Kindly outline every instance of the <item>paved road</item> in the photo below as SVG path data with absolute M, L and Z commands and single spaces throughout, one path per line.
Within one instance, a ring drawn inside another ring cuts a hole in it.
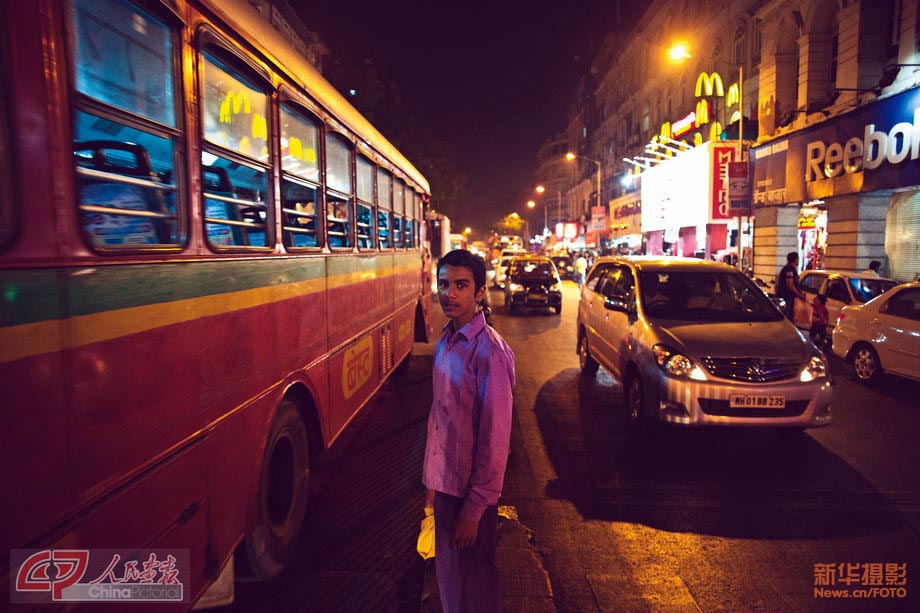
M 536 312 L 508 317 L 503 311 L 501 293 L 493 292 L 495 324 L 516 353 L 515 425 L 503 504 L 516 511 L 520 523 L 505 519 L 499 550 L 508 611 L 853 611 L 918 610 L 920 583 L 920 385 L 897 380 L 870 390 L 851 381 L 836 361 L 835 425 L 790 436 L 740 431 L 663 431 L 650 440 L 637 441 L 628 437 L 620 385 L 602 370 L 593 381 L 580 377 L 574 348 L 577 289 L 567 281 L 562 316 Z M 418 344 L 406 372 L 386 385 L 314 472 L 313 494 L 300 557 L 276 586 L 239 585 L 234 611 L 419 611 L 425 566 L 413 550 L 423 493 L 419 477 L 430 388 L 431 346 Z M 905 564 L 908 599 L 874 598 L 862 600 L 815 597 L 815 564 L 834 564 L 834 571 L 855 572 L 864 564 Z
M 602 370 L 594 381 L 579 376 L 574 337 L 577 292 L 567 287 L 562 317 L 534 312 L 525 316 L 507 316 L 497 299 L 496 327 L 508 338 L 517 355 L 516 430 L 506 501 L 517 508 L 522 523 L 532 530 L 552 583 L 556 606 L 560 611 L 681 610 L 693 611 L 866 610 L 904 610 L 920 601 L 914 593 L 920 590 L 920 447 L 915 443 L 920 426 L 919 386 L 895 381 L 878 390 L 866 390 L 839 373 L 835 401 L 836 423 L 828 429 L 780 437 L 773 432 L 667 430 L 639 443 L 628 436 L 620 385 Z M 823 600 L 814 596 L 815 564 L 906 563 L 910 601 L 875 598 L 854 605 L 855 600 Z M 834 369 L 844 373 L 843 363 L 834 362 Z

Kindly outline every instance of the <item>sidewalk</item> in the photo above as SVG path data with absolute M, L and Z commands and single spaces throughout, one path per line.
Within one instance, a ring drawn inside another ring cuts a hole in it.
M 541 559 L 536 549 L 530 542 L 531 532 L 518 521 L 517 513 L 514 507 L 500 505 L 497 535 L 497 562 L 502 584 L 504 607 L 506 613 L 555 612 L 552 589 Z M 440 604 L 435 573 L 434 559 L 425 561 L 425 571 L 421 597 L 420 610 L 424 613 L 440 613 L 442 609 Z

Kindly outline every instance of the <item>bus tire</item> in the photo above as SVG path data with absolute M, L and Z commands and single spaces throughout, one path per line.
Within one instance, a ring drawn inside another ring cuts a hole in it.
M 291 558 L 303 523 L 307 500 L 309 480 L 309 445 L 306 427 L 296 403 L 285 399 L 280 405 L 266 442 L 257 495 L 257 524 L 245 539 L 245 551 L 249 569 L 256 580 L 268 581 L 277 577 Z

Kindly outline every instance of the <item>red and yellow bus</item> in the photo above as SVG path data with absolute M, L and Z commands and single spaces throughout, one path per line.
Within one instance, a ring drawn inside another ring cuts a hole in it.
M 290 557 L 304 514 L 310 462 L 328 447 L 429 330 L 431 282 L 423 235 L 429 187 L 424 177 L 244 0 L 40 0 L 2 3 L 0 24 L 0 389 L 3 423 L 0 490 L 5 498 L 0 526 L 9 549 L 102 548 L 190 549 L 191 599 L 194 603 L 217 579 L 239 571 L 242 560 L 255 577 L 274 578 Z

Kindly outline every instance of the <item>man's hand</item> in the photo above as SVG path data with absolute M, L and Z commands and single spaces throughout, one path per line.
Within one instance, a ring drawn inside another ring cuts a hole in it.
M 453 534 L 451 540 L 451 549 L 462 549 L 472 546 L 475 542 L 478 531 L 478 523 L 458 516 L 455 523 Z

